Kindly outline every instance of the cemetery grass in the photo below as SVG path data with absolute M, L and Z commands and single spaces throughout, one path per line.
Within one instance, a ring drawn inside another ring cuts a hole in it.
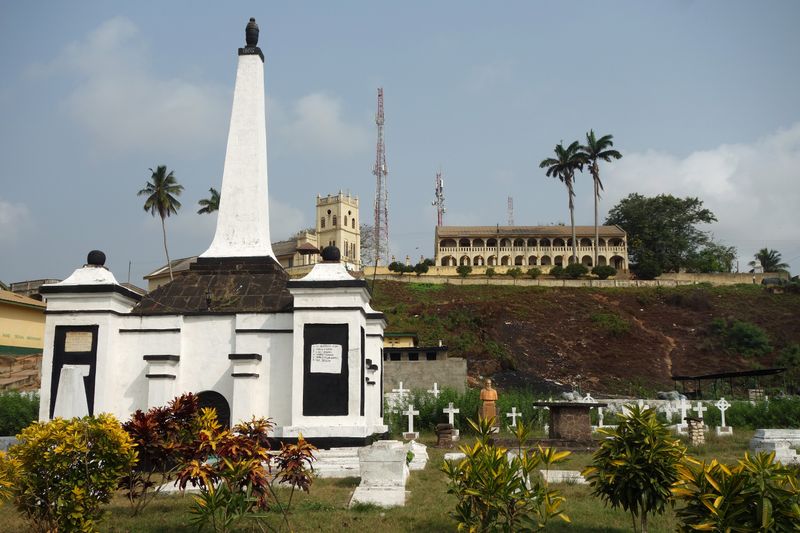
M 447 515 L 455 506 L 455 498 L 447 493 L 447 480 L 439 469 L 445 450 L 434 448 L 433 435 L 423 435 L 421 441 L 428 445 L 429 460 L 425 470 L 412 472 L 407 485 L 408 495 L 405 508 L 386 509 L 368 505 L 347 509 L 350 496 L 358 483 L 358 478 L 316 479 L 309 494 L 296 493 L 293 502 L 291 521 L 294 531 L 338 532 L 343 530 L 360 531 L 378 531 L 382 533 L 455 531 L 457 524 Z M 107 507 L 108 515 L 99 525 L 101 531 L 154 533 L 197 531 L 189 522 L 192 496 L 169 495 L 157 497 L 138 517 L 131 517 L 128 502 L 119 494 Z M 565 509 L 572 522 L 568 524 L 556 519 L 548 524 L 547 531 L 580 533 L 604 531 L 611 532 L 631 532 L 630 514 L 604 506 L 602 501 L 591 495 L 590 486 L 574 484 L 553 485 L 567 498 Z M 733 438 L 720 438 L 708 434 L 705 446 L 687 450 L 694 458 L 708 461 L 714 458 L 731 464 L 743 456 L 753 432 L 734 430 Z M 11 505 L 7 504 L 0 509 L 0 528 L 4 531 L 24 531 L 30 528 Z M 650 532 L 675 531 L 677 523 L 672 508 L 662 516 L 651 517 Z M 575 453 L 564 463 L 557 466 L 561 469 L 581 470 L 591 463 L 591 453 Z M 276 525 L 280 519 L 278 513 L 270 513 L 269 521 Z M 258 531 L 244 522 L 239 531 Z M 474 442 L 468 435 L 461 444 Z

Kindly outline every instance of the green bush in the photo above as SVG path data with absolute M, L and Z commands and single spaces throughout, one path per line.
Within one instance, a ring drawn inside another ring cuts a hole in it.
M 561 265 L 555 265 L 549 270 L 548 274 L 552 276 L 557 278 L 560 277 L 564 269 Z
M 759 453 L 753 456 L 746 452 L 737 465 L 725 466 L 712 459 L 711 463 L 688 461 L 679 467 L 680 479 L 672 491 L 675 500 L 684 504 L 676 512 L 679 523 L 678 530 L 686 533 L 699 530 L 712 531 L 766 531 L 787 532 L 800 530 L 800 481 L 797 477 L 797 470 L 774 462 L 775 454 Z
M 615 313 L 599 312 L 591 315 L 591 320 L 601 329 L 612 336 L 619 336 L 628 333 L 630 329 L 630 323 L 626 320 Z
M 537 470 L 543 465 L 545 469 L 564 460 L 571 452 L 558 452 L 553 448 L 531 450 L 525 443 L 530 433 L 524 423 L 519 423 L 515 434 L 517 442 L 516 454 L 509 458 L 507 449 L 494 444 L 491 421 L 480 419 L 477 423 L 469 421 L 477 434 L 477 444 L 459 447 L 466 457 L 459 461 L 445 461 L 441 469 L 448 478 L 448 493 L 455 495 L 458 501 L 451 515 L 458 523 L 458 531 L 542 531 L 549 520 L 557 517 L 569 522 L 561 507 L 566 499 L 556 490 L 550 489 Z
M 763 329 L 751 323 L 734 319 L 726 320 L 717 318 L 713 320 L 711 324 L 711 332 L 720 339 L 725 349 L 730 352 L 737 353 L 747 356 L 760 356 L 770 353 L 772 349 L 768 335 Z
M 662 269 L 658 263 L 648 260 L 644 260 L 635 265 L 632 269 L 638 279 L 647 280 L 653 280 L 662 274 Z
M 563 276 L 570 279 L 577 279 L 588 274 L 588 268 L 580 263 L 574 263 L 569 265 L 563 269 Z
M 0 435 L 6 436 L 15 435 L 20 431 L 38 419 L 39 401 L 39 397 L 37 393 L 31 394 L 20 393 L 16 391 L 7 391 L 0 394 Z
M 522 269 L 517 267 L 513 267 L 515 268 L 511 268 L 506 271 L 506 275 L 507 275 L 515 279 L 522 275 Z
M 599 279 L 604 280 L 617 274 L 617 270 L 613 267 L 609 265 L 599 265 L 594 267 L 591 271 L 592 274 L 596 275 Z
M 122 477 L 127 474 L 136 460 L 135 444 L 112 415 L 102 414 L 95 417 L 74 418 L 67 420 L 58 418 L 46 423 L 37 422 L 22 430 L 18 437 L 20 442 L 9 450 L 9 456 L 19 464 L 14 480 L 14 502 L 20 513 L 33 522 L 34 528 L 39 531 L 73 531 L 90 532 L 97 531 L 96 521 L 101 517 L 101 505 L 110 501 Z
M 496 275 L 496 271 L 494 268 L 490 267 L 486 269 L 485 274 L 486 276 L 491 278 L 492 277 L 495 275 Z
M 429 266 L 426 262 L 422 262 L 417 264 L 413 267 L 413 269 L 417 276 L 419 276 L 428 272 L 429 270 Z
M 534 267 L 527 270 L 527 275 L 532 279 L 537 279 L 542 273 L 542 272 L 539 268 L 535 267 Z
M 457 274 L 463 278 L 467 277 L 472 271 L 472 267 L 468 265 L 460 265 L 462 266 L 458 266 L 456 270 Z
M 671 499 L 670 487 L 677 481 L 679 474 L 678 467 L 686 451 L 678 439 L 673 439 L 667 426 L 657 420 L 656 413 L 654 409 L 641 409 L 634 405 L 627 416 L 622 417 L 616 429 L 612 430 L 599 429 L 599 432 L 609 438 L 602 440 L 598 449 L 594 454 L 591 466 L 583 472 L 593 490 L 593 495 L 598 496 L 613 508 L 620 507 L 631 514 L 634 524 L 640 519 L 642 531 L 646 531 L 648 514 L 662 514 Z

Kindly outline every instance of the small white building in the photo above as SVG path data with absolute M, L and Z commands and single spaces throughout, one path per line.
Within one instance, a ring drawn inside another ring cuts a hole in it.
M 306 277 L 291 281 L 271 249 L 268 216 L 266 135 L 263 54 L 257 46 L 258 29 L 253 18 L 247 28 L 247 46 L 240 48 L 216 233 L 208 250 L 172 281 L 143 296 L 122 286 L 104 266 L 105 255 L 97 251 L 90 253 L 86 264 L 61 283 L 43 286 L 41 292 L 48 298 L 39 419 L 109 412 L 124 420 L 134 411 L 162 405 L 183 392 L 198 393 L 202 405 L 215 406 L 222 422 L 228 424 L 256 417 L 271 417 L 276 424 L 275 437 L 292 439 L 301 434 L 319 446 L 360 444 L 387 430 L 383 422 L 383 314 L 372 310 L 366 282 L 350 275 L 340 261 L 340 251 L 332 246 L 323 251 L 323 258 Z

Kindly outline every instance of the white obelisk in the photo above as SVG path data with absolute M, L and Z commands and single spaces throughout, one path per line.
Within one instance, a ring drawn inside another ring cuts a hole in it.
M 247 44 L 245 48 L 240 48 L 229 131 L 220 196 L 220 202 L 215 235 L 210 247 L 200 256 L 207 258 L 243 257 L 258 257 L 269 256 L 275 259 L 270 240 L 266 138 L 264 67 L 263 54 L 257 46 L 258 30 L 255 20 L 251 18 L 246 31 Z

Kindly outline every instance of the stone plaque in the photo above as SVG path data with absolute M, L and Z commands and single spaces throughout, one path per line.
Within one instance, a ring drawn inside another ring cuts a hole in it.
M 341 374 L 342 366 L 342 346 L 338 344 L 314 344 L 311 346 L 310 369 L 311 373 Z
M 93 332 L 89 331 L 68 331 L 65 338 L 64 347 L 64 352 L 91 352 L 92 350 Z

